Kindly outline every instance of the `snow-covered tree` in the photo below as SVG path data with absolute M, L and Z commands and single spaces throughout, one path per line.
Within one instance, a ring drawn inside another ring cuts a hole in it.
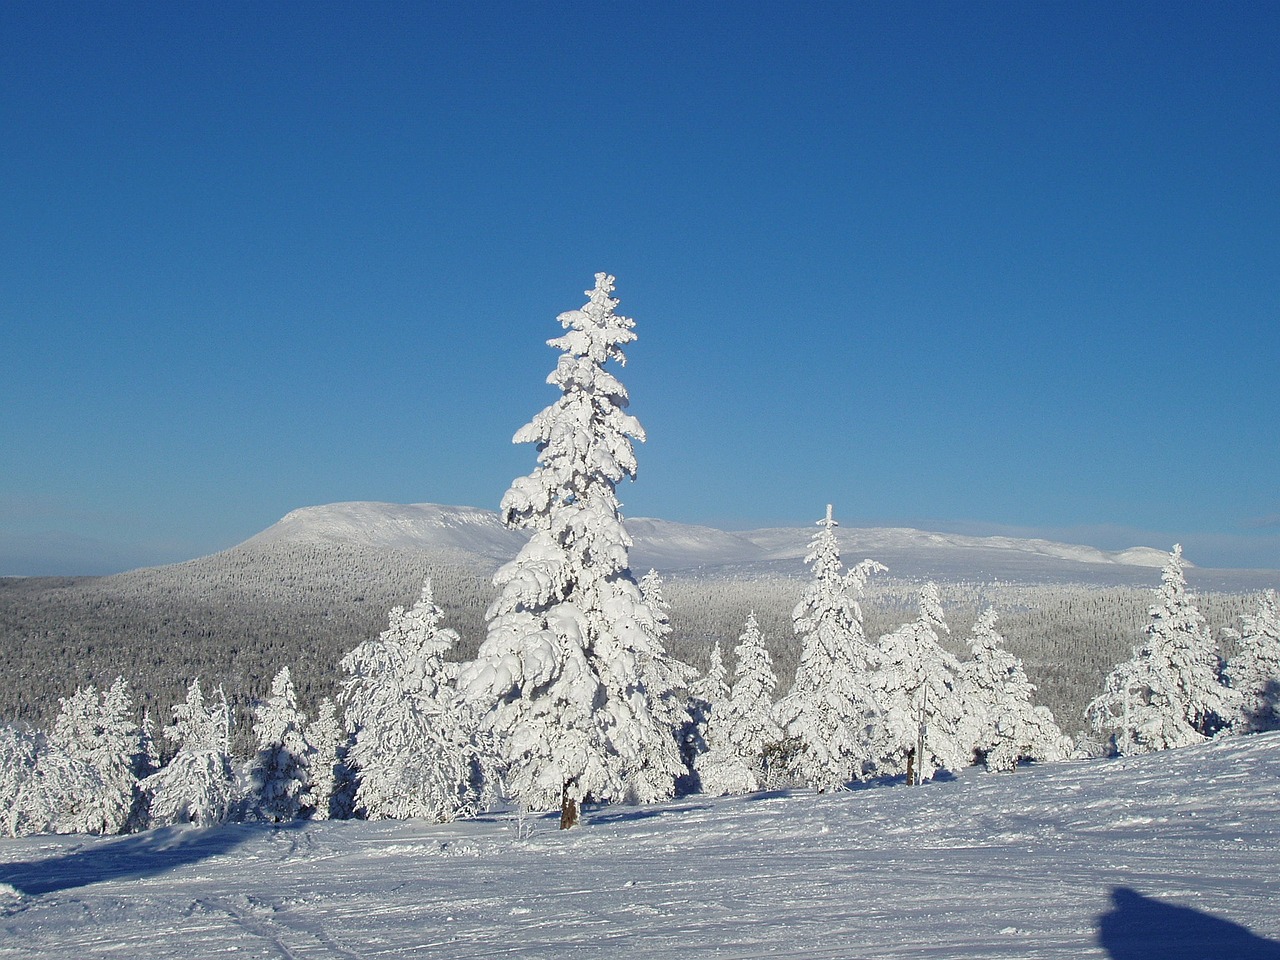
M 886 569 L 874 560 L 864 560 L 845 574 L 834 529 L 837 525 L 830 505 L 805 559 L 813 578 L 793 612 L 794 629 L 802 647 L 792 690 L 776 707 L 775 718 L 788 739 L 790 775 L 819 791 L 840 789 L 851 780 L 862 779 L 875 755 L 879 721 L 876 700 L 866 682 L 873 655 L 865 636 L 859 599 L 869 575 Z
M 641 651 L 638 661 L 642 685 L 648 696 L 650 714 L 658 731 L 667 730 L 675 760 L 669 750 L 641 750 L 641 764 L 630 772 L 623 793 L 629 802 L 644 804 L 667 798 L 672 794 L 674 770 L 678 776 L 687 772 L 681 749 L 681 739 L 691 720 L 687 705 L 686 689 L 695 670 L 666 653 L 665 645 L 671 630 L 661 577 L 652 568 L 639 582 L 641 597 L 653 615 L 656 642 Z
M 477 720 L 456 689 L 457 665 L 443 659 L 459 640 L 455 631 L 440 626 L 441 610 L 435 603 L 430 579 L 424 582 L 419 600 L 407 611 L 398 605 L 389 612 L 389 627 L 375 639 L 361 643 L 344 658 L 341 665 L 349 675 L 343 690 L 347 728 L 355 737 L 347 756 L 358 776 L 355 805 L 368 819 L 425 819 L 442 822 L 476 814 L 488 803 L 487 755 L 477 737 Z
M 1234 728 L 1239 732 L 1257 732 L 1280 728 L 1280 601 L 1275 590 L 1268 590 L 1259 599 L 1258 612 L 1241 616 L 1242 631 L 1230 631 L 1236 640 L 1237 650 L 1228 663 L 1225 673 L 1238 699 L 1238 713 Z
M 728 700 L 731 691 L 728 682 L 728 674 L 718 638 L 713 643 L 709 654 L 707 671 L 692 682 L 688 688 L 691 699 L 699 700 L 709 705 L 714 706 Z
M 721 700 L 713 719 L 709 748 L 700 771 L 703 791 L 712 794 L 746 793 L 759 789 L 764 785 L 767 772 L 765 762 L 765 749 L 781 740 L 782 732 L 773 717 L 774 704 L 772 697 L 776 682 L 770 657 L 764 645 L 756 617 L 753 611 L 749 615 L 736 649 L 735 680 L 730 697 Z
M 62 797 L 60 805 L 65 822 L 76 824 L 76 832 L 112 834 L 125 830 L 134 814 L 139 794 L 136 771 L 143 748 L 141 731 L 133 716 L 133 703 L 125 680 L 118 677 L 109 689 L 101 693 L 92 685 L 81 688 L 71 697 L 60 699 L 61 709 L 48 739 L 47 750 L 61 753 L 70 760 L 88 763 L 98 774 L 102 784 L 95 783 L 96 778 L 77 778 L 91 789 L 88 795 Z
M 250 796 L 253 812 L 265 819 L 278 822 L 297 819 L 309 803 L 311 773 L 309 764 L 311 749 L 305 738 L 306 719 L 298 707 L 289 669 L 286 665 L 275 675 L 268 698 L 257 705 L 253 727 L 258 746 L 257 752 L 249 768 Z
M 606 363 L 626 364 L 623 346 L 635 339 L 632 321 L 615 313 L 614 279 L 601 272 L 585 306 L 559 315 L 566 333 L 547 342 L 562 353 L 548 381 L 563 394 L 516 434 L 513 441 L 537 444 L 539 465 L 530 475 L 516 479 L 501 501 L 501 514 L 508 527 L 533 531 L 529 542 L 493 579 L 500 593 L 487 611 L 488 632 L 476 659 L 464 672 L 463 687 L 485 709 L 489 728 L 502 742 L 512 793 L 531 809 L 561 808 L 563 828 L 575 825 L 583 799 L 611 800 L 625 796 L 628 784 L 641 770 L 656 793 L 669 794 L 684 767 L 667 721 L 645 685 L 645 666 L 663 655 L 659 617 L 645 600 L 629 566 L 630 539 L 621 520 L 616 484 L 636 474 L 633 440 L 645 439 L 639 421 L 625 412 L 630 398 Z
M 38 751 L 38 743 L 36 737 L 22 730 L 6 725 L 0 725 L 0 814 L 3 818 L 2 831 L 12 838 L 29 831 L 29 820 L 25 797 L 34 773 Z
M 687 713 L 690 719 L 685 735 L 687 760 L 691 768 L 696 771 L 703 792 L 716 792 L 716 774 L 713 768 L 725 755 L 724 748 L 717 750 L 713 756 L 712 748 L 718 739 L 717 727 L 731 696 L 727 670 L 719 641 L 715 639 L 709 654 L 707 672 L 693 679 L 688 688 Z M 709 788 L 707 779 L 713 782 Z
M 304 802 L 313 819 L 343 818 L 350 815 L 354 790 L 346 770 L 345 757 L 348 735 L 338 718 L 335 703 L 326 696 L 318 704 L 315 718 L 305 727 L 305 739 L 309 749 L 308 764 L 311 776 L 311 786 Z
M 915 621 L 879 638 L 877 664 L 871 680 L 882 713 L 885 733 L 876 767 L 883 773 L 905 773 L 908 783 L 920 784 L 940 769 L 955 770 L 972 763 L 972 745 L 965 742 L 964 705 L 957 689 L 960 668 L 957 659 L 939 645 L 938 631 L 948 632 L 937 586 L 930 581 L 919 592 L 920 613 Z
M 190 822 L 201 827 L 226 821 L 230 817 L 237 799 L 235 778 L 229 744 L 231 719 L 229 706 L 221 686 L 215 691 L 216 699 L 207 706 L 198 679 L 190 684 L 185 702 L 173 706 L 174 723 L 164 728 L 164 737 L 177 747 L 177 752 L 167 764 L 140 785 L 150 794 L 150 813 L 153 826 Z
M 1146 752 L 1199 743 L 1233 716 L 1235 694 L 1220 681 L 1221 665 L 1217 648 L 1192 595 L 1188 592 L 1180 544 L 1175 545 L 1164 567 L 1156 603 L 1149 608 L 1150 619 L 1143 640 L 1135 648 L 1133 658 L 1115 668 L 1105 681 L 1104 692 L 1087 706 L 1086 715 L 1095 730 L 1111 738 L 1113 747 L 1122 754 Z
M 998 616 L 994 608 L 986 608 L 974 625 L 969 641 L 972 658 L 961 665 L 960 688 L 969 728 L 966 738 L 989 771 L 1013 770 L 1020 760 L 1061 760 L 1068 755 L 1072 744 L 1061 732 L 1048 709 L 1032 703 L 1035 687 L 1030 683 L 1020 660 L 1003 648 L 1003 639 L 996 629 Z

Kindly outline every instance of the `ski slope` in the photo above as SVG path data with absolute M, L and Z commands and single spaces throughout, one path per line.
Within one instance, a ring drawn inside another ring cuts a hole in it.
M 1280 960 L 1280 734 L 1266 734 L 1137 758 L 1046 765 L 1003 776 L 972 771 L 956 780 L 916 788 L 876 786 L 822 796 L 803 791 L 718 799 L 694 796 L 651 808 L 590 809 L 584 827 L 561 834 L 553 817 L 500 814 L 457 824 L 339 822 L 165 830 L 123 838 L 40 837 L 0 841 L 0 958 L 458 958 L 867 958 L 1237 958 Z

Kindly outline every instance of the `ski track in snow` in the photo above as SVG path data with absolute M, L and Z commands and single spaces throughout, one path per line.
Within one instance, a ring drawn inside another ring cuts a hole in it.
M 919 788 L 871 786 L 826 796 L 802 791 L 717 799 L 693 796 L 650 808 L 610 807 L 589 810 L 584 827 L 562 834 L 551 814 L 521 820 L 506 812 L 456 824 L 380 821 L 166 830 L 122 838 L 37 837 L 0 841 L 0 919 L 0 958 L 168 958 L 257 957 L 298 960 L 430 957 L 466 958 L 713 957 L 899 958 L 1240 957 L 1280 960 L 1280 734 L 1267 734 L 1137 758 L 1045 765 L 998 776 L 977 771 Z

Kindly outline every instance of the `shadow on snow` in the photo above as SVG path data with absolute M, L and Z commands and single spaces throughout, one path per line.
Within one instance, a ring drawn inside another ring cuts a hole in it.
M 139 879 L 162 874 L 170 870 L 229 852 L 256 835 L 299 828 L 303 820 L 287 824 L 240 824 L 206 828 L 176 826 L 159 828 L 122 837 L 90 841 L 83 847 L 43 859 L 24 862 L 0 863 L 0 880 L 25 895 L 36 896 L 107 881 Z
M 1203 960 L 1210 957 L 1220 960 L 1280 960 L 1280 943 L 1256 936 L 1244 926 L 1195 910 L 1146 897 L 1129 888 L 1119 887 L 1112 890 L 1113 908 L 1099 919 L 1098 943 L 1113 960 Z
M 664 805 L 644 807 L 628 807 L 606 806 L 596 811 L 588 811 L 584 809 L 583 822 L 590 824 L 621 823 L 638 821 L 675 814 L 681 814 L 712 809 L 708 804 L 683 804 L 668 806 Z

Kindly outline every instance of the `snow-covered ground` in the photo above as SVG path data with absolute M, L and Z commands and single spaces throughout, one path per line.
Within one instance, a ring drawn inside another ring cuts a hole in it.
M 1280 734 L 1266 734 L 1136 758 L 1039 766 L 1008 775 L 970 774 L 917 788 L 875 786 L 821 797 L 805 791 L 721 799 L 691 797 L 655 807 L 590 809 L 584 827 L 561 834 L 553 818 L 499 815 L 457 824 L 340 822 L 163 830 L 122 838 L 40 837 L 0 841 L 0 957 L 89 958 L 333 957 L 356 958 L 820 957 L 824 958 L 1109 957 L 1125 960 L 1280 959 Z

